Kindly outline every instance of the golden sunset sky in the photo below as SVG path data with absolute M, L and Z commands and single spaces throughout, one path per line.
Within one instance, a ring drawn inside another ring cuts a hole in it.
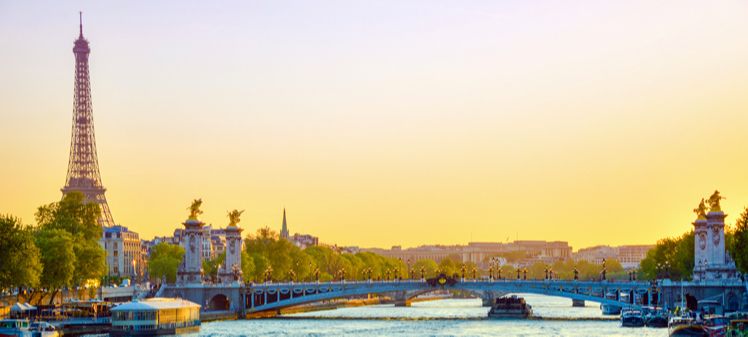
M 744 1 L 395 1 L 108 2 L 0 1 L 0 191 L 0 213 L 11 213 L 32 224 L 36 206 L 60 200 L 69 154 L 74 76 L 73 42 L 78 34 L 78 10 L 84 11 L 84 34 L 91 44 L 91 80 L 99 162 L 114 220 L 147 238 L 169 234 L 186 218 L 191 199 L 204 198 L 203 221 L 225 227 L 228 209 L 246 209 L 240 225 L 251 233 L 261 226 L 280 228 L 282 209 L 287 207 L 290 231 L 318 235 L 323 242 L 364 247 L 526 239 L 569 241 L 575 249 L 597 244 L 643 244 L 688 231 L 697 201 L 718 189 L 728 198 L 722 202 L 731 224 L 748 202 L 748 2 Z

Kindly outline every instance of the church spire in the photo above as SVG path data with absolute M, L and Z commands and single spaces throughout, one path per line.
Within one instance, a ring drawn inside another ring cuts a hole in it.
M 280 234 L 280 235 L 282 239 L 287 239 L 289 238 L 289 234 L 287 226 L 286 213 L 286 211 L 284 207 L 283 212 L 282 228 Z

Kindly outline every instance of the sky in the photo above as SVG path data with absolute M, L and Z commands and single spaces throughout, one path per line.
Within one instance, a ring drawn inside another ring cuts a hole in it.
M 731 224 L 748 204 L 748 7 L 747 1 L 402 1 L 83 1 L 0 1 L 0 192 L 0 213 L 12 214 L 32 225 L 36 207 L 59 200 L 66 173 L 70 143 L 74 74 L 73 42 L 78 36 L 78 10 L 83 11 L 84 33 L 91 45 L 90 68 L 99 164 L 114 221 L 140 233 L 142 238 L 171 234 L 187 217 L 191 200 L 203 198 L 203 221 L 220 228 L 228 224 L 227 210 L 245 209 L 240 225 L 249 234 L 266 225 L 279 231 L 283 208 L 287 208 L 290 233 L 313 233 L 323 242 L 364 247 L 522 240 L 565 240 L 576 249 L 598 244 L 648 244 L 689 231 L 697 202 L 718 188 L 727 199 L 721 202 Z

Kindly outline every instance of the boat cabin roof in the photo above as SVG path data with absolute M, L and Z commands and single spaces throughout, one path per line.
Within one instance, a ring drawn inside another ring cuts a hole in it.
M 166 309 L 196 308 L 201 306 L 193 302 L 178 298 L 152 298 L 147 300 L 137 301 L 133 301 L 119 305 L 111 309 L 112 312 L 127 311 L 156 311 Z

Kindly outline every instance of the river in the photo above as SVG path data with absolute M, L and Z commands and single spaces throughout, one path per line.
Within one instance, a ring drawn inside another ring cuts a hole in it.
M 621 328 L 618 321 L 572 320 L 490 320 L 485 318 L 489 308 L 482 307 L 479 299 L 447 299 L 413 303 L 412 307 L 395 307 L 391 305 L 379 305 L 293 314 L 288 315 L 283 318 L 211 322 L 203 324 L 199 335 L 215 337 L 224 336 L 422 336 L 668 336 L 667 329 L 635 328 Z M 585 308 L 573 308 L 569 299 L 532 295 L 522 295 L 533 308 L 534 314 L 541 317 L 578 319 L 583 318 L 599 318 L 603 317 L 597 304 L 589 302 Z

